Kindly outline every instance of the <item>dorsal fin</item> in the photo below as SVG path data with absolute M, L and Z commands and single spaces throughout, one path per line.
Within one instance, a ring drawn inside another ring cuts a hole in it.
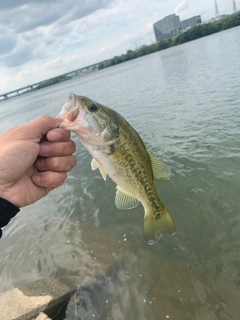
M 169 180 L 171 176 L 171 172 L 168 166 L 160 160 L 156 158 L 156 157 L 152 155 L 148 152 L 150 156 L 151 160 L 152 167 L 154 178 L 154 180 L 160 180 L 165 181 Z

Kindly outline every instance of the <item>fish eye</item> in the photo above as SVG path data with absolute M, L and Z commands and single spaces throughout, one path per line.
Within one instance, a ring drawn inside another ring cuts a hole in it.
M 92 103 L 89 105 L 88 106 L 89 111 L 94 112 L 98 110 L 98 108 L 96 104 Z

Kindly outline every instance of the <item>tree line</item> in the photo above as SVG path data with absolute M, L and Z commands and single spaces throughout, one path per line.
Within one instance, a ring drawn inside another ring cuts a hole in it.
M 51 85 L 56 84 L 63 81 L 70 79 L 72 78 L 68 76 L 68 78 L 66 75 L 62 75 L 57 77 L 56 77 L 45 81 L 41 83 L 37 86 L 36 86 L 34 90 L 37 90 Z
M 178 35 L 168 39 L 160 41 L 150 45 L 144 45 L 139 48 L 135 50 L 129 50 L 124 54 L 115 57 L 105 62 L 103 62 L 98 65 L 98 69 L 102 69 L 108 67 L 143 56 L 148 54 L 166 49 L 170 47 L 174 46 L 194 40 L 218 32 L 231 28 L 235 27 L 240 25 L 240 13 L 236 13 L 229 16 L 216 21 L 207 23 L 202 25 L 198 25 Z

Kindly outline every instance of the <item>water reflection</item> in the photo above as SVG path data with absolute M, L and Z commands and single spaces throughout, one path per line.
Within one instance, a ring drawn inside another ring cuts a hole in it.
M 173 237 L 164 237 L 155 245 L 149 248 L 143 237 L 143 210 L 141 206 L 132 210 L 120 211 L 114 205 L 115 185 L 109 178 L 105 183 L 98 172 L 92 172 L 90 166 L 91 158 L 81 145 L 78 138 L 72 135 L 77 144 L 77 166 L 69 173 L 67 182 L 60 188 L 50 193 L 48 197 L 33 205 L 23 209 L 4 230 L 4 236 L 0 242 L 0 292 L 52 274 L 62 268 L 70 275 L 74 275 L 76 282 L 84 293 L 81 308 L 93 313 L 100 319 L 166 319 L 191 320 L 214 319 L 226 320 L 239 318 L 239 237 L 240 230 L 239 208 L 240 127 L 239 52 L 240 27 L 145 57 L 34 92 L 1 103 L 1 118 L 0 129 L 29 120 L 41 113 L 58 114 L 70 91 L 88 96 L 119 111 L 139 132 L 150 151 L 169 165 L 172 171 L 170 182 L 156 182 L 157 192 L 173 218 L 177 227 L 177 234 Z M 116 269 L 114 279 L 104 271 L 126 256 L 129 262 Z M 184 51 L 185 62 L 179 65 L 177 58 L 178 50 Z M 104 280 L 95 280 L 98 275 L 104 275 Z

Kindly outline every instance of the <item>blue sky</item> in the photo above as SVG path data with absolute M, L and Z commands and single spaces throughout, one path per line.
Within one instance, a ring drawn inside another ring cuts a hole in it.
M 125 53 L 129 49 L 135 49 L 135 45 L 149 44 L 155 40 L 152 24 L 166 16 L 173 13 L 179 14 L 182 20 L 198 14 L 202 15 L 202 20 L 207 20 L 215 16 L 214 0 L 89 0 L 9 0 L 0 2 L 0 93 L 4 93 L 23 86 L 59 75 L 63 73 Z M 218 0 L 220 14 L 227 13 L 232 13 L 232 5 L 231 0 Z M 240 0 L 236 0 L 237 8 L 240 9 Z

